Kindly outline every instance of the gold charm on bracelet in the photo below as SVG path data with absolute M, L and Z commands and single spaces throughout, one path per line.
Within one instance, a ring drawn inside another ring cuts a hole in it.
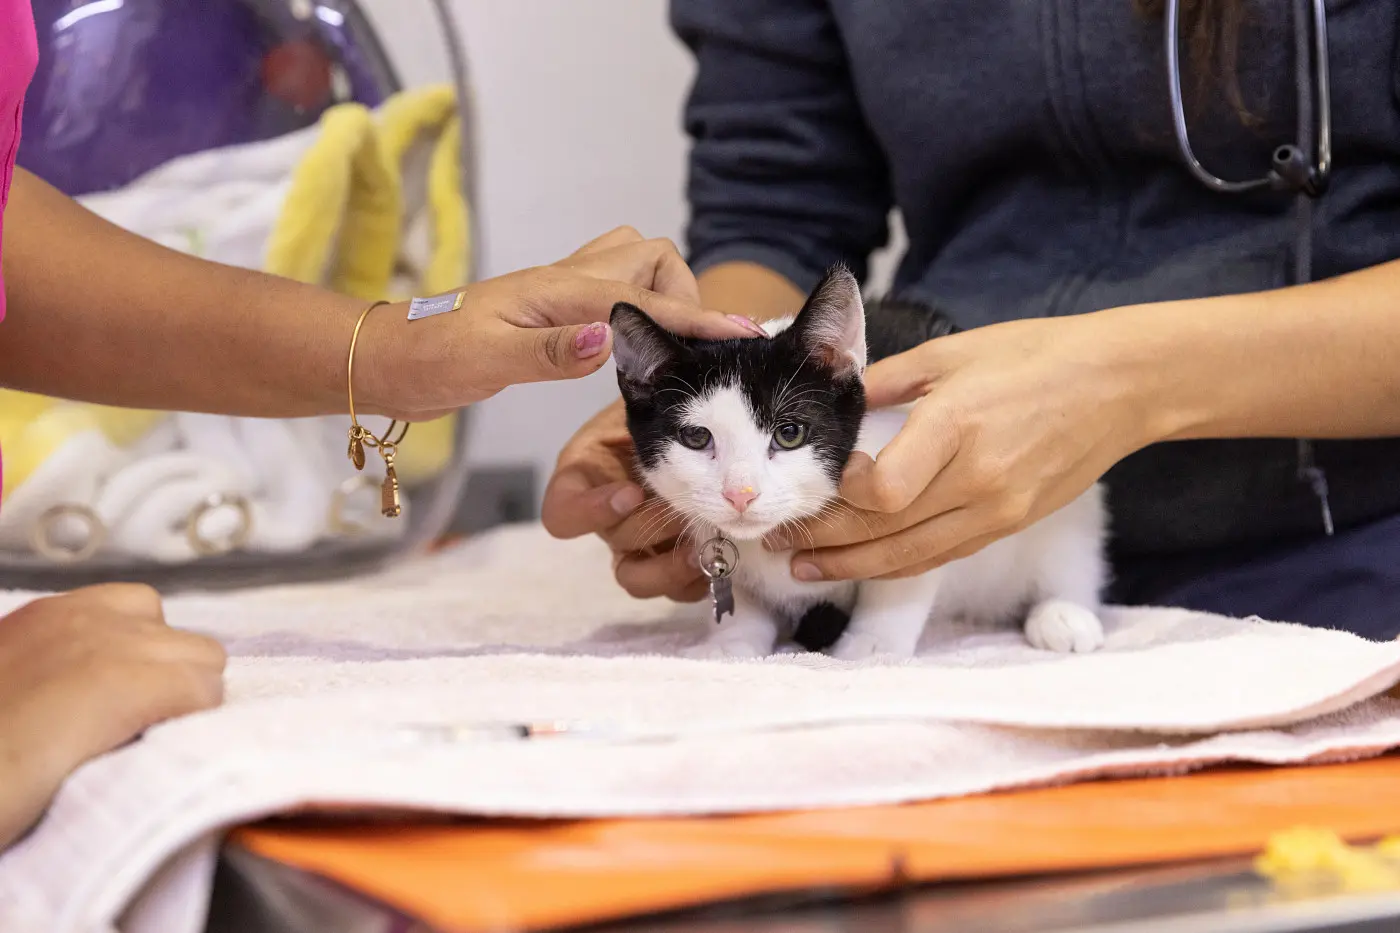
M 366 460 L 364 445 L 364 439 L 365 429 L 358 425 L 353 425 L 349 430 L 349 442 L 347 452 L 348 457 L 357 471 L 363 470 Z
M 380 451 L 385 463 L 385 476 L 381 489 L 381 510 L 383 515 L 388 518 L 398 517 L 402 511 L 399 492 L 399 484 L 393 463 L 396 452 L 394 445 L 381 443 Z

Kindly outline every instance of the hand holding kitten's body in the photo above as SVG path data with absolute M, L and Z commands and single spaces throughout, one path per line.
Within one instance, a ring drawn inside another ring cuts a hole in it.
M 1018 534 L 996 541 L 974 555 L 920 575 L 891 580 L 800 582 L 789 571 L 793 551 L 770 551 L 757 540 L 736 541 L 740 557 L 734 574 L 736 610 L 686 654 L 699 658 L 752 658 L 770 655 L 818 607 L 832 606 L 851 620 L 828 651 L 833 657 L 852 661 L 875 655 L 913 657 L 925 627 L 964 618 L 1013 627 L 1022 623 L 1029 643 L 1038 648 L 1061 652 L 1088 652 L 1100 647 L 1104 635 L 1097 615 L 1105 568 L 1100 556 L 1104 507 L 1098 486 L 1068 506 Z M 905 412 L 888 410 L 867 413 L 858 449 L 874 457 L 905 421 Z M 823 639 L 818 631 L 809 644 L 820 647 Z
M 613 316 L 619 379 L 643 479 L 704 537 L 719 529 L 738 544 L 741 556 L 734 576 L 736 608 L 692 654 L 720 657 L 754 657 L 769 654 L 783 637 L 796 635 L 809 647 L 827 647 L 835 657 L 853 660 L 877 654 L 911 657 L 926 623 L 960 616 L 1005 623 L 1024 621 L 1028 639 L 1038 647 L 1061 651 L 1091 651 L 1103 641 L 1097 613 L 1104 579 L 1104 510 L 1097 487 L 1021 532 L 995 542 L 970 557 L 921 574 L 893 580 L 805 582 L 794 579 L 789 568 L 791 553 L 765 551 L 760 538 L 778 529 L 833 513 L 842 470 L 854 449 L 875 455 L 898 433 L 906 414 L 892 410 L 867 413 L 861 379 L 866 360 L 866 321 L 856 282 L 845 270 L 833 270 L 794 319 L 768 324 L 769 340 L 715 342 L 687 340 L 665 333 L 635 308 L 620 305 Z M 875 319 L 872 346 L 885 356 L 946 331 L 938 317 L 891 306 Z

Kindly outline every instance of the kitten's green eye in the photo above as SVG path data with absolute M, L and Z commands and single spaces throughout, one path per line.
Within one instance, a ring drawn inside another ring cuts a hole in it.
M 779 448 L 791 450 L 800 447 L 806 439 L 807 429 L 805 425 L 790 422 L 780 425 L 775 431 L 773 437 L 774 442 Z
M 712 436 L 710 431 L 702 427 L 692 426 L 687 426 L 680 429 L 678 436 L 682 444 L 691 450 L 705 450 L 712 442 Z

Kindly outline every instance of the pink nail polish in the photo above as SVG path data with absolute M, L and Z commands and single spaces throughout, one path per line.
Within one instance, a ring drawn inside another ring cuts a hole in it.
M 760 326 L 746 317 L 738 315 L 725 315 L 728 319 L 749 331 L 756 336 L 766 337 L 769 335 Z
M 581 359 L 585 359 L 598 355 L 607 340 L 609 328 L 606 323 L 596 322 L 583 327 L 576 335 L 574 342 L 576 356 Z

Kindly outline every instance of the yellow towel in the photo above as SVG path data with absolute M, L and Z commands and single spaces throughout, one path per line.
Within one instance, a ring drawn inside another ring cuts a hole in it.
M 404 227 L 403 162 L 410 147 L 424 136 L 434 141 L 427 186 L 433 229 L 433 251 L 417 291 L 427 296 L 465 285 L 470 250 L 466 201 L 460 185 L 458 121 L 455 116 L 455 97 L 450 87 L 429 87 L 395 94 L 375 115 L 357 104 L 340 105 L 323 115 L 323 133 L 298 167 L 268 245 L 266 267 L 269 272 L 330 287 L 368 300 L 412 297 L 389 294 L 392 275 L 399 258 Z M 455 438 L 455 420 L 451 416 L 415 425 L 396 462 L 401 480 L 410 485 L 440 473 L 451 460 Z
M 162 412 L 132 410 L 63 401 L 43 396 L 11 390 L 0 390 L 0 451 L 4 452 L 5 460 L 0 498 L 5 498 L 72 437 L 93 429 L 101 430 L 117 446 L 129 444 L 140 438 L 165 416 Z

